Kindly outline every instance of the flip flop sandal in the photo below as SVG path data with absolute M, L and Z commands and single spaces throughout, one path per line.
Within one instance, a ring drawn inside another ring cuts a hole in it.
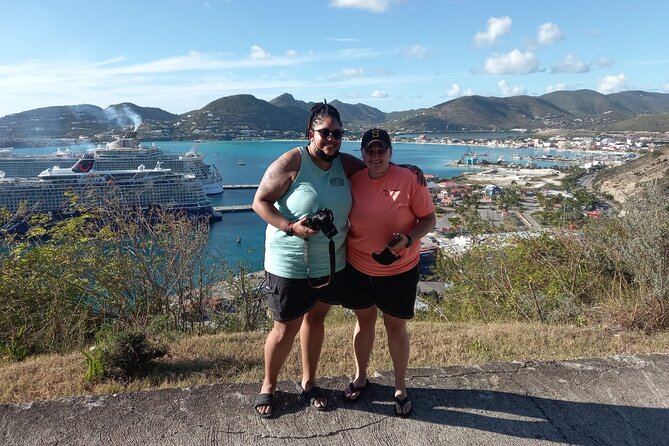
M 321 388 L 317 386 L 312 387 L 308 391 L 303 388 L 300 383 L 296 383 L 295 387 L 300 397 L 307 401 L 309 401 L 311 408 L 317 411 L 323 411 L 328 408 L 329 398 Z M 325 399 L 326 402 L 324 406 L 319 406 L 315 405 L 316 400 L 320 400 Z
M 273 401 L 274 403 L 274 395 L 270 393 L 261 393 L 256 396 L 254 403 L 254 410 L 257 416 L 261 418 L 268 418 L 272 416 L 274 412 Z M 262 413 L 258 411 L 258 406 L 270 406 L 272 409 L 272 411 L 268 413 Z
M 404 413 L 404 407 L 410 402 L 409 397 L 407 394 L 403 399 L 398 398 L 396 395 L 395 399 L 395 403 L 399 406 L 400 410 L 398 412 L 397 406 L 393 405 L 396 417 L 397 416 L 399 416 L 403 418 L 406 418 L 410 416 L 413 410 L 413 407 L 410 408 L 408 412 Z
M 354 381 L 350 382 L 348 386 L 349 394 L 344 393 L 344 401 L 351 403 L 358 401 L 370 384 L 370 383 L 367 379 L 364 385 L 358 387 L 354 386 Z M 353 394 L 357 392 L 359 392 L 357 396 L 351 397 L 352 393 Z

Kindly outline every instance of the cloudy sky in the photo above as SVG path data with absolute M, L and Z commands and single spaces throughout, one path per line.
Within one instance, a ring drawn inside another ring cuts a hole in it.
M 123 101 L 179 113 L 199 108 L 223 96 L 248 93 L 266 101 L 287 92 L 302 101 L 339 100 L 350 103 L 365 103 L 386 112 L 433 106 L 464 95 L 505 96 L 524 94 L 537 96 L 556 90 L 592 89 L 605 94 L 629 89 L 669 93 L 669 53 L 666 49 L 669 9 L 664 1 L 536 0 L 195 0 L 2 0 L 0 37 L 0 116 L 40 107 L 88 103 L 103 107 Z

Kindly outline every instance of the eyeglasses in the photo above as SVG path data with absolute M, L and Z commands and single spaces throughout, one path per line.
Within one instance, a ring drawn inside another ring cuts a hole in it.
M 343 137 L 344 131 L 339 129 L 332 130 L 332 131 L 326 128 L 322 128 L 324 129 L 315 129 L 313 130 L 319 133 L 321 137 L 326 139 L 330 136 L 332 136 L 334 140 L 339 140 Z
M 375 154 L 379 156 L 381 156 L 385 155 L 388 150 L 388 146 L 384 148 L 380 148 L 376 150 L 375 150 L 371 148 L 367 148 L 363 149 L 364 153 L 369 156 L 374 156 Z

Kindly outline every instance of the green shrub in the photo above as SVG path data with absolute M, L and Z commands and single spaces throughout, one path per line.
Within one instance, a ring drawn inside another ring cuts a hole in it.
M 150 372 L 153 359 L 164 356 L 168 351 L 167 347 L 149 339 L 145 333 L 139 331 L 129 330 L 113 334 L 105 333 L 95 349 L 89 354 L 84 353 L 87 358 L 89 370 L 87 374 L 87 380 L 89 375 L 94 378 L 101 376 L 109 378 L 122 380 L 140 376 L 144 376 Z

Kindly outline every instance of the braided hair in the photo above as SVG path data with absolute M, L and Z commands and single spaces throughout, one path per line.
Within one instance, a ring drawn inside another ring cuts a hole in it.
M 333 106 L 329 104 L 325 100 L 321 103 L 317 103 L 311 107 L 309 120 L 308 121 L 305 134 L 305 138 L 309 140 L 309 131 L 311 130 L 314 123 L 322 120 L 327 117 L 334 119 L 338 122 L 341 127 L 343 126 L 338 110 Z

